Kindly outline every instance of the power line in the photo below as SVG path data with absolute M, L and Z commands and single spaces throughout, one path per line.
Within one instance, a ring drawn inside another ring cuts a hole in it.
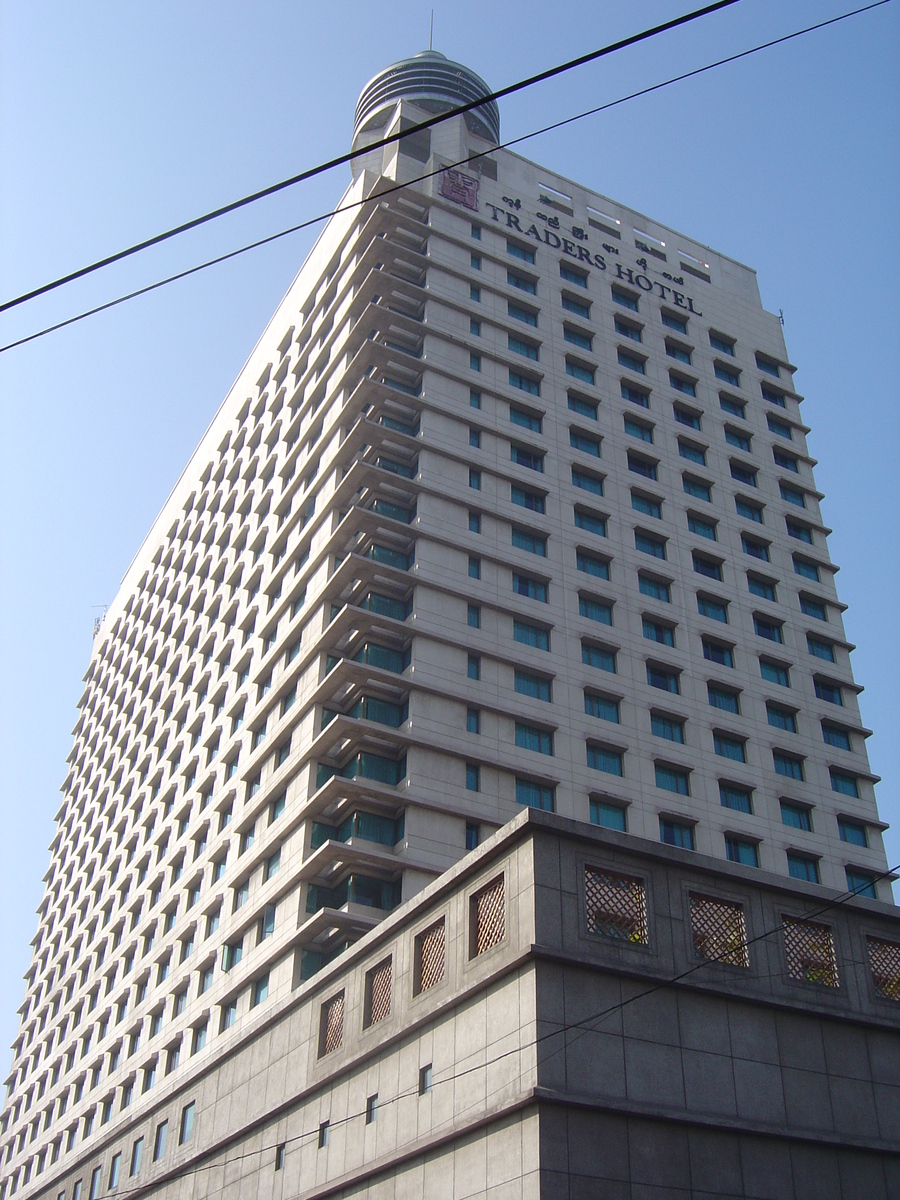
M 425 173 L 403 183 L 398 183 L 362 200 L 349 203 L 181 271 L 46 327 L 0 347 L 0 354 L 162 287 L 327 220 L 340 213 L 346 212 L 424 181 L 448 170 L 467 165 L 500 149 L 505 149 L 667 87 L 826 27 L 843 21 L 890 2 L 890 0 L 876 0 L 873 3 L 771 40 L 652 85 L 506 141 L 491 149 Z
M 1 313 L 135 254 L 297 184 L 421 131 L 427 130 L 445 121 L 547 80 L 715 12 L 739 2 L 739 0 L 717 0 L 708 5 L 536 74 L 389 135 L 357 151 L 352 150 L 244 197 L 215 209 L 54 280 L 1 304 Z
M 636 1002 L 665 988 L 673 986 L 694 973 L 722 959 L 721 954 L 693 964 L 681 972 L 656 982 L 646 989 L 577 1021 L 559 1023 L 558 1027 L 520 1045 L 474 1065 L 433 1080 L 432 1087 L 447 1084 L 494 1065 L 515 1054 L 520 1054 L 549 1039 L 577 1029 L 578 1034 L 544 1057 L 543 1063 L 570 1047 L 578 1038 L 593 1031 L 593 1025 Z M 181 1170 L 175 1169 L 174 1177 L 179 1179 L 207 1170 L 219 1169 L 225 1170 L 236 1163 L 319 1136 L 320 1126 L 285 1138 L 282 1142 L 258 1148 Z M 857 889 L 846 891 L 798 919 L 811 921 L 844 904 L 859 894 Z M 382 1108 L 420 1094 L 417 1085 L 377 1103 Z M 364 1109 L 325 1123 L 330 1130 L 365 1117 L 368 1112 Z M 747 948 L 780 932 L 784 926 L 774 926 L 742 943 Z M 874 882 L 887 878 L 900 870 L 900 863 L 872 877 Z M 147 1185 L 141 1185 L 123 1190 L 116 1194 L 127 1196 L 145 1191 Z M 484 1101 L 477 1101 L 464 1110 L 454 1112 L 455 1120 L 471 1109 L 483 1106 Z M 510 1085 L 508 1080 L 486 1098 Z

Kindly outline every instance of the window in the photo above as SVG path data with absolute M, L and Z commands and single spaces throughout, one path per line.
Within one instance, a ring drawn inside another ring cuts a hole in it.
M 179 1145 L 183 1145 L 192 1138 L 195 1109 L 195 1102 L 190 1102 L 182 1108 L 179 1133 Z
M 478 353 L 470 352 L 470 361 L 469 365 L 471 370 L 481 372 L 481 355 Z
M 622 398 L 644 408 L 649 408 L 649 397 L 648 393 L 627 383 L 621 382 L 620 389 Z
M 623 766 L 623 756 L 622 752 L 604 747 L 593 745 L 589 743 L 586 748 L 588 767 L 606 773 L 621 777 L 624 773 Z
M 841 840 L 847 843 L 863 847 L 868 845 L 865 825 L 847 818 L 839 817 L 838 822 L 839 833 Z
M 286 1147 L 284 1143 L 279 1143 L 275 1149 L 275 1163 L 274 1167 L 275 1171 L 280 1171 L 284 1169 Z
M 470 406 L 477 410 L 481 410 L 481 393 L 474 390 L 470 390 Z
M 678 441 L 679 455 L 685 459 L 701 465 L 706 465 L 706 453 L 704 448 L 695 444 L 679 438 Z
M 810 654 L 825 661 L 835 663 L 835 656 L 833 644 L 807 634 L 807 638 L 808 650 Z
M 540 536 L 513 525 L 511 539 L 513 546 L 542 557 L 546 557 L 546 538 Z
M 667 646 L 674 647 L 675 643 L 674 627 L 643 617 L 642 622 L 642 630 L 644 638 L 654 641 Z
M 134 1177 L 139 1173 L 141 1165 L 144 1141 L 144 1137 L 139 1137 L 133 1143 L 130 1161 L 129 1176 Z
M 480 255 L 472 253 L 470 256 L 470 264 L 471 268 L 480 271 L 482 267 L 482 260 Z
M 474 336 L 481 336 L 481 320 L 470 316 L 470 334 Z
M 481 448 L 481 431 L 474 427 L 469 427 L 469 446 L 472 448 Z
M 536 295 L 536 281 L 527 277 L 511 271 L 507 271 L 507 282 L 509 286 L 514 287 L 527 293 L 532 295 Z
M 741 534 L 741 542 L 744 553 L 765 562 L 770 561 L 768 545 L 753 538 L 745 534 Z
M 763 524 L 763 512 L 761 506 L 736 496 L 735 503 L 736 515 L 760 524 Z
M 637 312 L 639 309 L 639 303 L 637 297 L 614 285 L 611 289 L 612 298 L 614 302 L 630 310 Z
M 753 618 L 755 631 L 758 636 L 765 638 L 778 644 L 783 644 L 784 640 L 782 623 L 754 614 Z
M 758 369 L 777 378 L 780 374 L 778 365 L 775 361 L 771 360 L 756 352 L 755 358 Z
M 514 618 L 513 627 L 514 641 L 543 650 L 550 651 L 550 634 L 548 630 Z
M 820 601 L 801 594 L 800 599 L 800 609 L 806 615 L 822 621 L 828 621 L 826 605 Z
M 625 320 L 616 314 L 614 318 L 614 324 L 616 332 L 620 335 L 626 337 L 639 343 L 642 341 L 642 327 Z
M 776 586 L 768 580 L 752 574 L 748 572 L 748 588 L 751 594 L 772 602 L 777 602 Z
M 153 1159 L 154 1162 L 159 1161 L 163 1156 L 165 1151 L 168 1121 L 163 1121 L 157 1126 L 154 1140 Z
M 590 804 L 590 819 L 593 824 L 622 832 L 626 832 L 626 811 L 623 806 L 599 800 L 591 799 Z
M 683 477 L 683 489 L 684 493 L 693 497 L 707 502 L 711 502 L 711 487 L 707 482 L 685 475 Z
M 687 335 L 687 321 L 678 315 L 663 309 L 661 313 L 661 321 L 666 327 L 671 328 L 683 334 Z
M 325 1121 L 320 1123 L 318 1133 L 318 1148 L 321 1149 L 327 1147 L 329 1139 L 329 1131 L 330 1121 Z
M 551 812 L 555 810 L 553 787 L 523 778 L 516 777 L 516 799 L 517 803 Z
M 729 861 L 743 865 L 755 867 L 759 866 L 757 843 L 731 835 L 726 835 L 725 839 L 726 847 L 726 856 Z
M 799 461 L 795 456 L 786 453 L 777 446 L 773 448 L 773 459 L 777 466 L 795 473 L 799 474 Z
M 377 1120 L 378 1102 L 378 1094 L 376 1093 L 367 1098 L 366 1105 L 366 1112 L 365 1121 L 366 1125 L 372 1124 Z
M 533 342 L 508 334 L 508 347 L 510 351 L 535 361 L 539 361 L 539 346 Z
M 785 777 L 798 781 L 804 781 L 803 760 L 797 756 L 773 749 L 773 762 L 776 773 Z
M 546 603 L 548 602 L 548 586 L 545 582 L 526 575 L 514 572 L 512 577 L 513 583 L 513 590 L 515 594 Z
M 679 671 L 648 663 L 646 667 L 647 681 L 650 686 L 674 694 L 680 694 L 679 679 Z
M 576 562 L 577 570 L 592 576 L 606 580 L 610 578 L 609 564 L 608 560 L 592 555 L 580 549 L 576 550 Z
M 646 374 L 644 359 L 630 352 L 619 348 L 617 352 L 617 360 L 620 366 L 637 373 Z
M 467 733 L 480 734 L 480 710 L 471 707 L 467 709 L 466 724 Z
M 858 780 L 856 776 L 840 771 L 834 768 L 829 768 L 829 772 L 832 790 L 837 793 L 859 799 L 859 791 Z
M 847 729 L 822 722 L 823 739 L 825 743 L 834 747 L 848 752 L 852 750 L 852 745 L 849 731 Z
M 637 550 L 661 560 L 666 560 L 666 540 L 636 529 L 634 535 L 635 546 Z
M 716 529 L 716 522 L 707 519 L 688 512 L 688 527 L 690 532 L 696 535 L 704 537 L 711 540 L 717 540 Z
M 719 786 L 720 802 L 723 807 L 749 814 L 752 813 L 752 795 L 751 790 L 741 785 L 720 781 Z
M 90 1183 L 88 1200 L 98 1200 L 101 1187 L 102 1167 L 98 1166 L 93 1169 Z
M 794 554 L 793 559 L 794 569 L 795 573 L 803 577 L 819 583 L 819 571 L 817 565 L 799 557 Z
M 474 680 L 480 680 L 480 657 L 469 653 L 467 663 L 467 678 Z
M 780 494 L 783 500 L 797 507 L 805 508 L 806 506 L 804 493 L 797 489 L 789 486 L 781 482 L 779 485 L 780 490 Z
M 765 659 L 760 658 L 760 669 L 761 677 L 767 681 L 778 684 L 779 686 L 790 687 L 789 669 L 781 664 Z
M 568 409 L 582 416 L 596 421 L 598 418 L 598 408 L 597 404 L 586 400 L 570 392 L 568 395 Z
M 780 800 L 782 823 L 787 826 L 807 832 L 812 830 L 811 812 L 809 808 L 786 800 Z
M 788 440 L 792 440 L 792 429 L 791 425 L 770 413 L 766 413 L 766 419 L 769 430 L 776 435 Z
M 661 519 L 661 501 L 641 493 L 632 491 L 631 495 L 632 505 L 633 509 L 646 515 L 657 519 Z
M 842 691 L 839 685 L 817 677 L 814 680 L 814 688 L 817 698 L 829 703 L 842 707 Z
M 694 850 L 694 841 L 693 828 L 691 824 L 666 817 L 659 816 L 660 842 L 689 850 Z
M 696 383 L 681 376 L 673 371 L 669 371 L 669 381 L 671 387 L 688 396 L 696 397 Z
M 720 393 L 719 397 L 720 407 L 725 412 L 742 420 L 746 419 L 745 408 L 745 404 L 741 401 L 733 397 Z
M 469 487 L 474 490 L 481 490 L 481 472 L 474 469 L 469 469 Z
M 571 447 L 576 450 L 599 458 L 601 455 L 601 443 L 600 438 L 571 427 L 569 439 Z
M 612 625 L 612 606 L 607 602 L 584 596 L 579 596 L 579 614 L 588 619 L 607 625 Z
M 531 264 L 535 264 L 535 251 L 530 247 L 521 245 L 507 238 L 507 252 L 511 255 Z
M 784 395 L 778 392 L 764 384 L 761 384 L 761 394 L 765 400 L 782 408 L 786 408 L 786 401 Z
M 626 415 L 624 418 L 624 427 L 626 434 L 637 438 L 649 444 L 653 444 L 653 427 Z
M 473 628 L 480 628 L 480 614 L 481 610 L 479 605 L 469 604 L 467 607 L 467 626 Z
M 545 496 L 514 484 L 511 487 L 511 502 L 530 511 L 536 512 L 541 514 L 545 513 Z
M 756 470 L 745 464 L 732 460 L 730 463 L 730 471 L 733 478 L 744 485 L 756 488 L 758 486 Z
M 714 732 L 714 747 L 716 755 L 740 762 L 746 762 L 745 740 L 734 736 L 719 732 Z
M 655 736 L 680 744 L 684 744 L 684 721 L 656 713 L 651 713 L 651 733 Z
M 470 285 L 470 300 L 477 302 L 481 302 L 481 287 L 474 285 Z
M 574 466 L 572 468 L 571 475 L 573 486 L 599 496 L 603 496 L 603 479 Z
M 847 884 L 847 888 L 852 894 L 859 895 L 873 899 L 877 899 L 876 884 L 876 877 L 870 873 L 855 868 L 847 867 L 845 873 Z
M 616 656 L 614 651 L 593 644 L 582 640 L 582 660 L 583 664 L 612 673 L 616 673 Z
M 468 514 L 468 524 L 469 532 L 480 534 L 482 531 L 482 525 L 481 514 L 471 509 Z
M 509 371 L 509 382 L 511 386 L 535 396 L 540 396 L 540 382 L 532 377 L 524 375 L 511 369 Z
M 545 677 L 520 669 L 515 669 L 514 686 L 516 692 L 542 701 L 551 702 L 551 681 Z
M 707 638 L 701 638 L 704 659 L 729 668 L 734 668 L 734 655 L 731 647 Z
M 751 440 L 749 436 L 740 431 L 726 425 L 725 430 L 725 440 L 727 444 L 732 446 L 747 453 L 751 453 Z
M 206 1045 L 208 1030 L 208 1022 L 204 1021 L 193 1029 L 191 1045 L 191 1055 L 195 1054 L 202 1050 Z
M 714 364 L 714 373 L 716 378 L 732 386 L 736 387 L 740 387 L 740 373 L 732 368 L 717 361 Z
M 719 352 L 728 354 L 733 357 L 735 344 L 734 340 L 723 335 L 710 331 L 709 334 L 709 340 L 711 348 Z
M 788 874 L 793 878 L 813 883 L 819 883 L 818 863 L 815 858 L 792 851 L 787 851 Z
M 474 792 L 480 791 L 480 770 L 478 764 L 466 763 L 466 790 Z
M 433 1081 L 433 1068 L 431 1063 L 419 1069 L 419 1082 L 418 1091 L 420 1096 L 425 1095 L 432 1091 Z
M 766 704 L 768 724 L 773 727 L 788 732 L 796 734 L 798 732 L 795 712 L 767 700 Z
M 587 287 L 587 274 L 581 271 L 575 269 L 564 263 L 560 263 L 560 277 L 564 280 L 586 289 Z
M 114 1155 L 111 1161 L 108 1183 L 108 1188 L 113 1189 L 118 1185 L 121 1171 L 121 1162 L 122 1156 L 120 1151 Z
M 533 310 L 508 300 L 508 315 L 512 318 L 534 327 L 538 326 L 538 314 Z
M 590 319 L 590 304 L 570 296 L 562 292 L 562 307 L 566 310 L 586 319 Z
M 520 750 L 532 750 L 537 754 L 553 755 L 553 734 L 535 725 L 529 725 L 523 721 L 516 721 L 516 744 Z
M 722 623 L 728 623 L 727 603 L 711 597 L 697 595 L 697 601 L 698 611 L 701 616 L 716 620 Z
M 691 362 L 691 352 L 690 348 L 681 345 L 666 338 L 665 345 L 667 356 L 689 365 Z
M 481 561 L 479 557 L 475 556 L 469 556 L 467 569 L 468 577 L 472 579 L 479 580 L 481 576 Z
M 576 507 L 574 511 L 574 522 L 576 527 L 599 536 L 607 537 L 607 525 L 606 518 L 587 510 Z
M 671 603 L 670 583 L 657 579 L 642 572 L 638 574 L 639 590 L 641 594 L 666 603 Z
M 657 787 L 680 795 L 689 795 L 689 774 L 686 770 L 657 763 L 655 767 L 655 778 Z
M 595 373 L 594 369 L 578 362 L 566 356 L 566 374 L 582 382 L 594 385 L 595 379 Z
M 511 461 L 519 465 L 535 471 L 541 473 L 543 472 L 543 454 L 530 448 L 512 444 L 510 450 Z
M 585 714 L 600 719 L 619 724 L 619 705 L 617 701 L 595 693 L 585 690 L 584 695 L 584 704 Z

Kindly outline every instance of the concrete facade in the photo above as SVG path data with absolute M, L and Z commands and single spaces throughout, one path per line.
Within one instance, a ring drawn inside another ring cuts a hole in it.
M 99 1196 L 145 1183 L 182 1195 L 179 1163 L 211 1194 L 295 1194 L 308 1188 L 387 1195 L 420 1158 L 450 1195 L 486 1194 L 517 1154 L 511 1194 L 542 1194 L 584 1175 L 573 1131 L 586 1121 L 590 1146 L 665 1134 L 692 1172 L 700 1143 L 743 1163 L 748 1138 L 794 1162 L 831 1140 L 837 1162 L 888 1162 L 881 1070 L 816 1057 L 781 1061 L 791 1012 L 816 1045 L 845 1047 L 843 1030 L 897 1023 L 900 959 L 872 776 L 798 396 L 778 319 L 762 310 L 753 270 L 485 140 L 494 124 L 458 117 L 356 159 L 354 180 L 219 410 L 126 574 L 98 632 L 86 675 L 0 1125 L 0 1195 Z M 629 999 L 627 980 L 669 979 L 686 964 L 691 871 L 717 879 L 735 898 L 702 908 L 722 955 L 734 954 L 744 934 L 823 907 L 834 926 L 834 960 L 821 960 L 824 933 L 793 928 L 793 963 L 751 939 L 746 962 L 703 966 L 713 1050 L 683 1032 L 702 1018 L 693 976 L 641 1002 L 659 1033 L 629 1050 L 629 1004 L 616 1028 L 587 1034 L 606 1065 L 599 1081 L 577 1053 L 547 1057 L 543 1028 L 601 995 Z M 548 844 L 640 858 L 645 910 L 598 941 L 574 917 L 585 878 L 554 876 L 545 907 L 534 899 L 547 867 L 523 808 L 552 811 Z M 413 926 L 486 860 L 479 847 L 499 829 L 519 848 L 504 869 L 506 931 L 494 949 L 472 956 L 465 888 L 448 918 L 444 988 L 416 990 Z M 390 983 L 392 1014 L 320 1060 L 320 998 L 343 978 L 346 1028 L 356 1030 Z M 365 108 L 358 146 L 434 112 L 418 97 Z M 422 1027 L 451 1089 L 406 1095 L 429 1050 L 410 1031 Z M 376 1093 L 392 1103 L 351 1140 L 349 1119 Z M 855 1133 L 831 1077 L 847 1082 L 868 1117 Z M 281 1139 L 287 1149 L 276 1179 L 251 1156 Z M 324 1156 L 308 1144 L 328 1111 L 338 1114 Z M 130 1185 L 122 1158 L 140 1135 L 146 1156 Z M 875 957 L 847 913 L 882 930 Z M 805 1072 L 818 1108 L 806 1111 L 790 1071 Z M 401 925 L 388 976 L 377 956 Z M 164 1119 L 169 1142 L 154 1165 L 151 1145 Z M 182 1107 L 193 1102 L 190 1134 L 178 1148 Z M 448 74 L 433 54 L 420 86 Z M 816 979 L 790 982 L 800 954 Z

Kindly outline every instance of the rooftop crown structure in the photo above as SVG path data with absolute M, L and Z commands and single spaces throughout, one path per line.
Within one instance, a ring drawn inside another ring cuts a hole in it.
M 762 309 L 754 271 L 643 215 L 499 147 L 499 113 L 493 101 L 423 131 L 417 123 L 489 93 L 476 74 L 430 50 L 386 69 L 365 86 L 356 109 L 354 178 L 131 563 L 97 633 L 85 678 L 0 1123 L 0 1194 L 94 1200 L 101 1196 L 575 1196 L 577 1179 L 604 1195 L 762 1195 L 760 1178 L 799 1196 L 811 1170 L 843 1196 L 896 1196 L 900 942 L 857 697 L 798 394 L 778 319 Z

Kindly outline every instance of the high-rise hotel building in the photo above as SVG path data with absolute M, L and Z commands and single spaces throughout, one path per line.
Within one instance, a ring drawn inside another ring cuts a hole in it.
M 627 979 L 714 971 L 701 1042 L 718 1038 L 715 1005 L 749 998 L 773 1022 L 792 1010 L 796 1037 L 778 1034 L 784 1098 L 788 1047 L 811 1020 L 887 1041 L 900 995 L 900 943 L 857 695 L 799 397 L 778 319 L 762 308 L 753 270 L 503 148 L 494 102 L 383 147 L 378 140 L 488 90 L 473 73 L 430 51 L 382 72 L 363 91 L 356 113 L 354 179 L 153 524 L 96 634 L 79 708 L 0 1126 L 0 1193 L 92 1200 L 101 1195 L 381 1195 L 420 1194 L 492 1195 L 490 1146 L 503 1142 L 507 1195 L 555 1195 L 542 1070 L 547 994 L 529 951 L 576 926 L 595 975 L 563 986 L 567 1005 L 554 1030 L 582 1021 L 612 978 L 621 1009 Z M 832 1090 L 831 1118 L 780 1110 L 762 1073 L 748 1089 L 762 1108 L 714 1118 L 706 1110 L 726 1088 L 710 1066 L 691 1099 L 682 1016 L 682 1119 L 743 1140 L 741 1183 L 708 1194 L 753 1194 L 746 1137 L 781 1139 L 765 1123 L 803 1126 L 806 1149 L 883 1159 L 895 1130 L 875 1111 L 891 1081 L 832 1060 L 817 1068 Z M 633 1146 L 663 1110 L 671 1039 L 659 1015 L 647 1017 L 651 1100 L 634 1095 L 635 1066 L 616 1108 Z M 469 1132 L 460 1078 L 501 1068 L 514 1043 L 519 1087 L 533 1090 L 494 1119 L 492 1085 Z M 859 1085 L 845 1105 L 871 1104 L 853 1132 L 839 1129 L 833 1079 Z M 731 1015 L 730 1059 L 773 1071 L 761 1034 L 742 1060 Z M 463 1044 L 484 1027 L 509 1039 L 492 1059 Z M 603 1143 L 599 1126 L 576 1140 L 569 1111 L 569 1177 L 607 1177 L 572 1165 L 575 1144 Z M 487 1173 L 469 1181 L 458 1159 L 483 1138 Z M 516 951 L 496 978 L 464 974 Z M 587 1099 L 600 1083 L 554 1083 Z

